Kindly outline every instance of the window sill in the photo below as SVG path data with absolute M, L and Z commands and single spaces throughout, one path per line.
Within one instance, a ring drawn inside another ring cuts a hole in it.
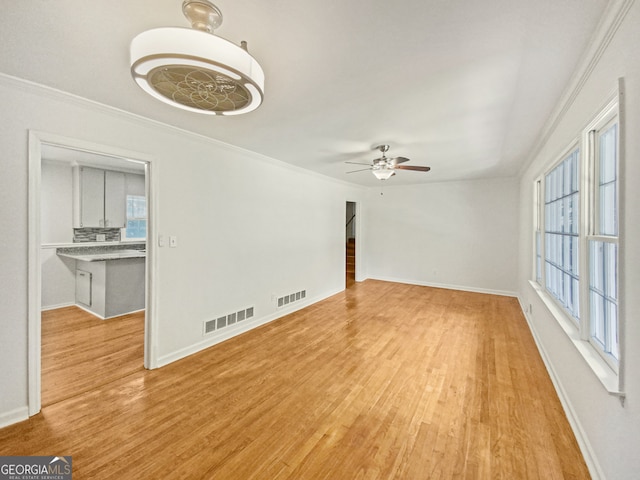
M 587 364 L 607 391 L 612 395 L 624 397 L 624 393 L 620 389 L 619 375 L 614 371 L 610 367 L 589 342 L 580 338 L 580 334 L 578 328 L 540 285 L 534 281 L 530 280 L 530 285 L 534 289 L 549 311 L 554 317 L 560 326 L 567 335 Z

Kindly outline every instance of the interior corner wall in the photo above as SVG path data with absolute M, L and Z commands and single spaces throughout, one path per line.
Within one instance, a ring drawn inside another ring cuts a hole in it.
M 640 323 L 637 318 L 640 311 L 640 211 L 640 189 L 637 184 L 640 178 L 640 64 L 637 48 L 640 43 L 640 3 L 635 1 L 579 91 L 520 180 L 520 232 L 518 288 L 521 303 L 533 309 L 527 316 L 559 391 L 594 478 L 625 480 L 637 479 L 640 466 L 638 447 L 640 440 Z M 535 179 L 546 171 L 597 114 L 617 85 L 618 77 L 623 79 L 625 93 L 622 102 L 624 135 L 621 139 L 621 148 L 625 152 L 620 178 L 621 243 L 620 258 L 620 296 L 622 360 L 624 365 L 623 379 L 626 398 L 624 404 L 606 391 L 529 283 L 533 275 L 533 187 Z
M 316 301 L 345 289 L 345 269 L 345 201 L 360 199 L 363 189 L 307 172 L 275 160 L 237 148 L 9 77 L 0 76 L 0 103 L 7 114 L 0 119 L 0 143 L 2 147 L 2 174 L 0 178 L 0 215 L 5 229 L 0 238 L 0 374 L 0 425 L 10 423 L 27 411 L 28 393 L 28 231 L 29 179 L 28 134 L 30 129 L 94 144 L 114 147 L 120 151 L 135 152 L 152 159 L 153 184 L 157 202 L 154 227 L 159 235 L 178 237 L 177 248 L 159 247 L 155 249 L 156 279 L 154 289 L 158 364 L 164 364 L 212 344 L 213 339 L 204 335 L 204 321 L 248 307 L 254 307 L 254 322 L 268 321 L 292 311 L 297 305 L 277 309 L 276 296 L 306 290 L 306 300 L 299 305 Z M 225 122 L 224 116 L 211 121 Z
M 368 277 L 399 282 L 500 294 L 515 295 L 514 287 L 517 269 L 518 203 L 518 183 L 516 179 L 494 179 L 436 183 L 397 187 L 385 185 L 382 196 L 379 189 L 371 189 L 368 196 L 366 215 L 366 252 Z

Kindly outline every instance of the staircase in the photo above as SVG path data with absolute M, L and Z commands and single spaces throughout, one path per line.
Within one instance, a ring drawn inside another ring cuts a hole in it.
M 355 253 L 356 247 L 354 238 L 348 238 L 346 245 L 346 274 L 347 280 L 355 280 L 355 270 L 356 260 Z

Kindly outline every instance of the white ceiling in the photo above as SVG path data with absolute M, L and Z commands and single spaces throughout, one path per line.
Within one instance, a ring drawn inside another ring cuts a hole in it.
M 431 173 L 402 171 L 387 182 L 397 184 L 516 175 L 567 84 L 606 6 L 608 0 L 398 0 L 392 3 L 375 0 L 216 0 L 225 20 L 215 33 L 235 43 L 246 40 L 253 56 L 261 63 L 266 75 L 265 100 L 259 110 L 239 117 L 212 117 L 178 110 L 151 98 L 134 83 L 129 72 L 129 43 L 136 34 L 158 26 L 189 26 L 181 11 L 181 0 L 26 0 L 2 2 L 0 72 L 24 78 L 248 149 L 317 172 L 364 185 L 376 185 L 378 181 L 368 172 L 345 174 L 354 168 L 343 161 L 367 161 L 378 156 L 370 149 L 381 142 L 391 144 L 390 155 L 412 158 L 410 165 L 431 165 Z

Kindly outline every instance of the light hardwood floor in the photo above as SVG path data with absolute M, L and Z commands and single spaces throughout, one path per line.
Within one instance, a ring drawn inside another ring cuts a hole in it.
M 28 421 L 0 430 L 0 451 L 5 455 L 73 455 L 74 479 L 161 479 L 166 478 L 271 479 L 587 479 L 589 474 L 517 302 L 512 298 L 366 280 L 326 300 L 185 359 L 154 371 L 138 370 L 51 405 Z
M 42 374 L 42 405 L 46 406 L 91 390 L 143 368 L 144 356 L 144 311 L 105 320 L 100 319 L 75 306 L 42 312 L 42 358 L 41 362 Z

